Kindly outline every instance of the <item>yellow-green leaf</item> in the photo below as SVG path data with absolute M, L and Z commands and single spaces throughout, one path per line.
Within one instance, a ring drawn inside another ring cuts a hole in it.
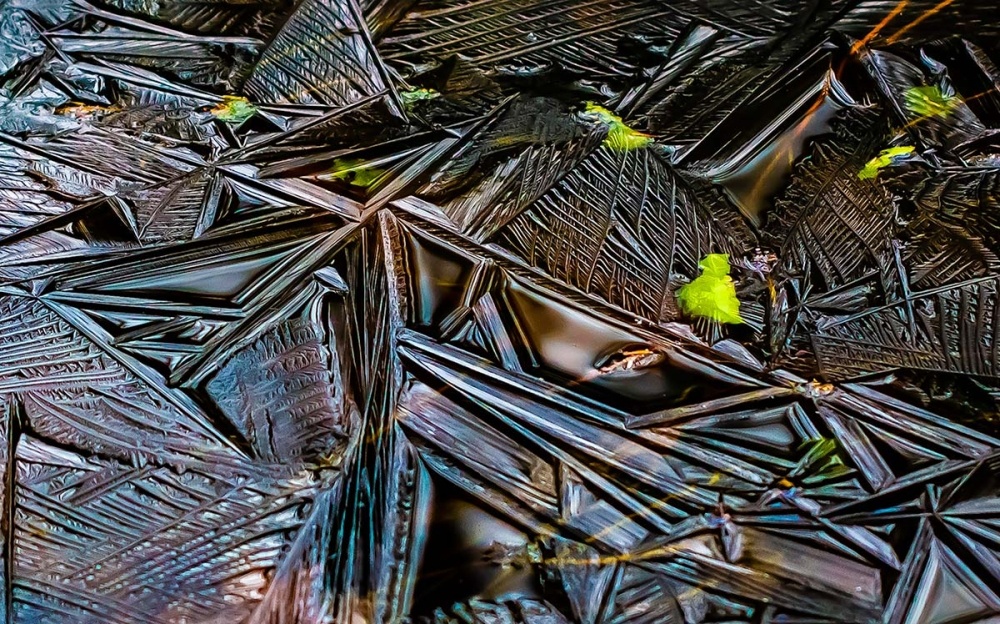
M 878 156 L 867 162 L 857 176 L 861 179 L 875 179 L 881 169 L 892 164 L 899 159 L 914 152 L 915 148 L 912 146 L 902 146 L 889 148 L 880 152 Z
M 416 102 L 430 100 L 439 97 L 440 93 L 433 89 L 418 88 L 413 90 L 400 92 L 400 96 L 405 107 L 408 111 Z
M 344 181 L 353 186 L 367 188 L 376 182 L 386 171 L 382 169 L 373 167 L 366 167 L 363 160 L 335 158 L 333 163 L 333 167 L 332 171 L 323 177 L 331 179 Z
M 221 102 L 210 110 L 210 113 L 220 120 L 229 123 L 242 123 L 254 115 L 257 111 L 256 107 L 243 97 L 226 95 Z
M 739 313 L 740 302 L 736 295 L 735 284 L 729 275 L 730 269 L 728 254 L 709 254 L 698 264 L 703 273 L 691 282 L 683 286 L 677 293 L 678 302 L 683 312 L 689 316 L 705 318 L 721 323 L 738 324 L 744 322 Z
M 944 94 L 938 86 L 916 86 L 908 89 L 905 93 L 905 105 L 910 112 L 922 117 L 928 117 L 937 116 L 941 118 L 947 117 L 962 102 L 958 96 Z
M 620 117 L 609 110 L 592 102 L 588 102 L 585 109 L 586 113 L 597 117 L 599 121 L 607 126 L 609 130 L 608 134 L 604 141 L 603 145 L 612 149 L 623 151 L 645 147 L 652 142 L 652 137 L 632 129 L 625 124 Z

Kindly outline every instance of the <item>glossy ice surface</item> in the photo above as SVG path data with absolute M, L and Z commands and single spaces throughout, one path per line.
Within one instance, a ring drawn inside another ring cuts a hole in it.
M 581 624 L 968 624 L 1000 621 L 1000 70 L 1000 13 L 992 2 L 955 0 L 0 0 L 0 624 L 380 624 L 384 623 Z

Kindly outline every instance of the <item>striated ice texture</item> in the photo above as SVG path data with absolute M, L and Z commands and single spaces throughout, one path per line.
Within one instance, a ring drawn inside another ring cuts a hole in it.
M 983 624 L 1000 621 L 1000 18 L 994 3 L 963 0 L 0 0 L 0 624 Z M 677 295 L 712 254 L 726 254 L 742 323 L 688 317 Z

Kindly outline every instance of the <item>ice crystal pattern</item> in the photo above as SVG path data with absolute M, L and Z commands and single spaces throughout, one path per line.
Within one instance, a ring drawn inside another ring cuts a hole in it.
M 574 624 L 845 623 L 972 624 L 1000 617 L 1000 70 L 1000 24 L 992 4 L 970 0 L 772 0 L 6 0 L 0 9 L 0 624 L 335 624 L 432 623 Z M 683 308 L 711 258 L 726 258 L 724 298 L 731 322 L 701 322 Z

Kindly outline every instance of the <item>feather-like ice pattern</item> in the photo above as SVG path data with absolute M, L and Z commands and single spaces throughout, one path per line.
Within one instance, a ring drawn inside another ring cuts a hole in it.
M 306 0 L 298 5 L 256 62 L 243 88 L 254 100 L 271 103 L 318 104 L 344 106 L 365 97 L 392 90 L 384 67 L 373 47 L 371 37 L 356 0 Z M 390 107 L 400 114 L 396 96 L 389 97 Z
M 294 5 L 288 0 L 280 0 L 273 2 L 266 0 L 98 0 L 93 4 L 111 11 L 121 11 L 161 22 L 165 22 L 182 31 L 214 35 L 243 36 L 265 35 L 275 27 L 275 22 Z
M 909 294 L 903 301 L 865 311 L 859 314 L 822 323 L 813 339 L 823 371 L 832 377 L 845 377 L 864 372 L 878 371 L 901 367 L 956 372 L 975 376 L 1000 377 L 1000 358 L 995 337 L 1000 302 L 996 277 L 988 276 L 955 283 Z
M 1000 434 L 995 421 L 1000 373 L 996 173 L 1000 166 L 997 22 L 988 3 L 959 0 L 762 1 L 702 0 L 9 0 L 0 9 L 0 622 L 14 624 L 459 624 L 698 624 L 711 622 L 964 623 L 993 621 L 1000 613 Z M 702 326 L 680 309 L 703 263 L 716 278 L 716 254 L 728 254 L 728 283 L 744 323 Z
M 331 452 L 336 432 L 343 433 L 346 417 L 338 397 L 334 395 L 340 385 L 336 365 L 322 339 L 324 335 L 308 323 L 292 321 L 279 324 L 262 337 L 250 348 L 237 353 L 225 363 L 205 387 L 217 406 L 237 425 L 244 437 L 252 443 L 259 457 L 269 461 L 290 463 L 298 460 L 303 453 L 318 455 Z
M 488 239 L 550 189 L 604 141 L 608 133 L 607 126 L 591 119 L 589 123 L 558 100 L 547 98 L 518 98 L 498 114 L 496 119 L 474 136 L 436 173 L 432 182 L 417 192 L 422 198 L 443 203 L 442 207 L 461 229 L 476 240 Z
M 304 479 L 276 480 L 247 466 L 227 479 L 194 470 L 182 474 L 157 466 L 137 467 L 96 458 L 87 458 L 24 435 L 16 447 L 15 466 L 21 476 L 15 489 L 16 528 L 11 533 L 21 555 L 13 566 L 15 621 L 65 622 L 68 613 L 76 622 L 168 622 L 186 619 L 216 621 L 223 616 L 237 622 L 245 618 L 267 583 L 267 575 L 276 567 L 290 535 L 301 525 L 300 510 L 310 504 L 313 486 Z M 155 593 L 144 589 L 155 584 Z
M 666 300 L 672 297 L 668 287 L 677 276 L 696 277 L 698 260 L 712 252 L 741 252 L 738 241 L 732 239 L 674 171 L 650 147 L 624 151 L 601 146 L 492 238 L 500 245 L 557 278 L 623 308 L 647 318 L 660 320 Z
M 776 208 L 773 219 L 767 220 L 766 239 L 771 241 L 789 272 L 798 275 L 816 275 L 814 286 L 824 292 L 873 275 L 876 282 L 888 282 L 884 276 L 890 255 L 889 242 L 893 234 L 894 207 L 889 194 L 871 181 L 859 179 L 858 174 L 885 137 L 885 130 L 874 111 L 855 111 L 842 121 L 834 121 L 834 139 L 817 141 L 808 160 L 801 164 L 788 188 L 775 200 Z
M 643 48 L 659 48 L 645 53 L 657 54 L 685 36 L 688 27 L 701 22 L 725 34 L 729 40 L 767 44 L 788 35 L 804 15 L 795 11 L 795 3 L 685 2 L 674 4 L 643 0 L 590 3 L 533 0 L 474 2 L 463 0 L 438 0 L 421 3 L 403 18 L 379 46 L 388 62 L 418 73 L 451 56 L 458 55 L 483 68 L 496 68 L 512 80 L 519 75 L 549 75 L 557 80 L 575 77 L 599 81 L 614 86 L 633 81 L 644 64 Z M 824 16 L 807 8 L 809 16 L 821 22 Z
M 1000 222 L 1000 205 L 997 201 L 997 171 L 995 167 L 962 168 L 952 167 L 932 173 L 909 193 L 918 209 L 903 235 L 902 255 L 910 269 L 909 280 L 913 290 L 922 290 L 995 274 L 1000 261 L 997 256 L 1000 249 L 997 226 Z

